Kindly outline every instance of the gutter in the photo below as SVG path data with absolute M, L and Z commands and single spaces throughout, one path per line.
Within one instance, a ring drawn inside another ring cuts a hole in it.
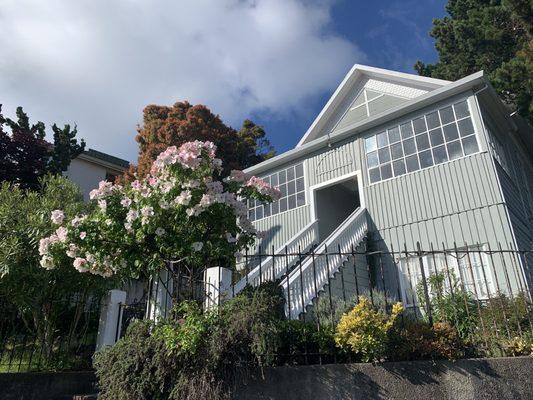
M 338 131 L 333 135 L 326 135 L 299 146 L 270 159 L 244 170 L 245 173 L 251 173 L 256 174 L 276 167 L 296 159 L 317 150 L 345 139 L 356 134 L 360 134 L 373 128 L 409 113 L 470 89 L 474 88 L 478 85 L 489 85 L 482 70 L 466 77 L 442 87 L 434 90 L 391 109 L 384 113 L 368 118 L 363 121 L 350 125 Z

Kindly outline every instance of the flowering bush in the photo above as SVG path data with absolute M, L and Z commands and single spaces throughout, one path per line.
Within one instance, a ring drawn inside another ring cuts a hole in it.
M 219 179 L 222 161 L 215 157 L 216 147 L 212 142 L 189 141 L 178 148 L 174 146 L 168 148 L 157 157 L 152 166 L 151 174 L 142 180 L 136 180 L 124 186 L 103 181 L 89 194 L 93 206 L 92 211 L 68 220 L 61 210 L 52 211 L 51 220 L 59 226 L 53 235 L 41 239 L 39 248 L 42 268 L 53 269 L 63 257 L 70 257 L 74 269 L 107 277 L 116 274 L 132 277 L 151 274 L 162 269 L 167 261 L 172 260 L 184 263 L 192 270 L 217 265 L 234 266 L 243 248 L 252 244 L 261 233 L 257 232 L 247 215 L 246 200 L 252 198 L 266 202 L 279 197 L 279 191 L 271 187 L 259 178 L 246 176 L 242 171 L 232 171 L 229 177 L 223 180 Z
M 388 331 L 393 327 L 394 323 L 403 310 L 401 303 L 397 303 L 393 305 L 391 314 L 388 318 L 384 312 L 374 310 L 367 297 L 361 296 L 358 304 L 350 311 L 342 316 L 340 321 L 336 328 L 335 341 L 338 347 L 345 351 L 351 351 L 360 357 L 362 362 L 366 362 L 378 360 L 384 355 L 386 349 L 387 337 Z

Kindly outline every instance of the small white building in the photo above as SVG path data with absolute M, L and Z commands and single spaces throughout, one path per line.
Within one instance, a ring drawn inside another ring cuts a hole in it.
M 129 162 L 120 158 L 92 149 L 85 151 L 72 161 L 65 175 L 79 186 L 83 194 L 85 200 L 88 200 L 90 191 L 96 187 L 100 181 L 105 180 L 113 182 L 116 178 L 124 173 L 129 167 Z

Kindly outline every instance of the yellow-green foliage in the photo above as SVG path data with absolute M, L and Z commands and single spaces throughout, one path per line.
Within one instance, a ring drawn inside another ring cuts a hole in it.
M 391 316 L 388 316 L 384 313 L 374 309 L 367 297 L 361 297 L 358 304 L 350 311 L 342 316 L 336 329 L 335 338 L 336 345 L 343 350 L 347 352 L 352 352 L 359 356 L 363 362 L 378 360 L 382 357 L 386 349 L 387 338 L 387 334 L 403 309 L 400 303 L 393 304 Z

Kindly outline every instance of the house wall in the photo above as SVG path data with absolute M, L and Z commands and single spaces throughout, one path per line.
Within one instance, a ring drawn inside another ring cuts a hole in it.
M 406 250 L 410 253 L 416 251 L 418 243 L 423 251 L 459 248 L 468 245 L 482 244 L 485 250 L 497 250 L 501 244 L 503 249 L 514 248 L 514 238 L 507 209 L 491 154 L 475 97 L 471 92 L 412 114 L 404 116 L 406 121 L 445 104 L 455 102 L 467 97 L 480 148 L 480 152 L 462 158 L 374 184 L 369 183 L 367 171 L 363 168 L 364 196 L 370 219 L 372 244 L 376 250 L 393 251 L 401 251 Z M 518 290 L 523 282 L 520 278 L 521 271 L 517 261 L 512 255 L 508 254 L 502 257 L 492 257 L 489 262 L 496 272 L 502 291 L 508 291 L 505 287 L 506 278 L 505 269 L 507 269 L 512 292 Z M 397 263 L 405 254 L 383 259 L 386 281 L 396 283 Z M 369 132 L 368 136 L 396 123 L 392 122 Z M 397 293 L 397 288 L 395 284 L 389 289 L 392 294 Z M 360 147 L 361 155 L 364 150 L 361 140 Z
M 525 146 L 521 144 L 519 139 L 510 123 L 499 115 L 484 108 L 482 112 L 484 125 L 488 135 L 488 140 L 497 141 L 498 145 L 491 146 L 491 153 L 494 157 L 494 164 L 511 224 L 517 248 L 523 250 L 533 250 L 533 167 L 532 163 L 533 155 L 528 153 Z M 528 253 L 522 260 L 527 280 L 531 285 L 533 281 L 533 253 Z M 506 247 L 512 246 L 510 242 Z
M 85 200 L 89 200 L 89 192 L 98 186 L 98 183 L 106 178 L 107 169 L 100 165 L 82 159 L 76 158 L 71 163 L 65 173 L 65 175 L 79 186 L 83 194 Z

